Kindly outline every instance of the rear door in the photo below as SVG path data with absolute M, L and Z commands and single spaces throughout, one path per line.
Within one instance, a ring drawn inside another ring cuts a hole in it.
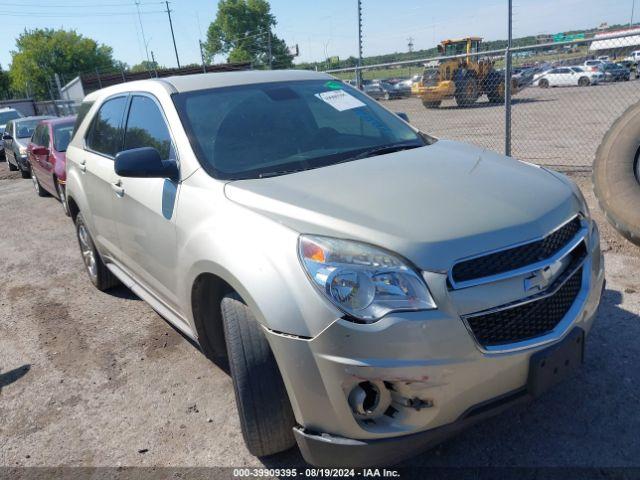
M 9 121 L 6 125 L 5 129 L 5 133 L 11 137 L 3 140 L 3 145 L 5 153 L 5 158 L 8 163 L 10 156 L 12 159 L 11 163 L 16 163 L 13 157 L 13 151 L 12 149 L 14 132 L 13 125 L 13 121 Z
M 177 255 L 176 233 L 174 222 L 174 206 L 177 199 L 178 183 L 168 179 L 154 178 L 123 178 L 117 178 L 122 191 L 114 204 L 114 211 L 124 266 L 133 277 L 175 311 L 177 305 L 175 268 Z M 145 147 L 153 147 L 159 152 L 163 160 L 177 160 L 174 144 L 163 110 L 155 97 L 142 93 L 132 94 L 125 124 L 124 143 L 123 150 Z
M 100 107 L 93 119 L 85 137 L 85 149 L 77 159 L 79 171 L 84 172 L 83 184 L 89 206 L 90 218 L 86 218 L 92 229 L 91 233 L 102 254 L 118 258 L 119 252 L 117 232 L 113 216 L 114 202 L 119 199 L 118 181 L 114 169 L 114 158 L 116 153 L 121 150 L 123 138 L 123 118 L 128 99 L 128 94 L 121 94 L 107 99 Z

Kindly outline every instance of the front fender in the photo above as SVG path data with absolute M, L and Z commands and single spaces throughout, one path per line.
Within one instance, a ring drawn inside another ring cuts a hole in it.
M 253 211 L 232 202 L 225 197 L 221 187 L 217 192 L 184 184 L 181 193 L 177 221 L 179 264 L 186 266 L 178 283 L 180 287 L 179 296 L 183 305 L 188 306 L 188 320 L 194 325 L 194 316 L 191 301 L 191 293 L 195 281 L 202 273 L 211 273 L 222 279 L 238 292 L 253 312 L 260 323 L 271 330 L 304 337 L 313 337 L 342 315 L 314 289 L 298 260 L 297 251 L 298 233 Z M 201 205 L 209 205 L 206 210 Z

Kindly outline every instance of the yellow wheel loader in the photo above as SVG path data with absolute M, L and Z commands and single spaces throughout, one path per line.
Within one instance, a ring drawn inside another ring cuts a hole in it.
M 488 58 L 480 58 L 480 46 L 483 38 L 477 37 L 469 37 L 461 39 L 442 41 L 438 48 L 440 55 L 444 56 L 465 55 L 459 57 L 435 61 L 425 65 L 425 69 L 421 80 L 412 85 L 412 95 L 420 97 L 426 108 L 439 108 L 442 99 L 454 97 L 458 106 L 469 106 L 474 104 L 482 94 L 486 94 L 491 103 L 503 102 L 505 93 L 504 74 L 494 69 L 494 61 Z M 512 80 L 512 93 L 516 93 L 517 81 Z

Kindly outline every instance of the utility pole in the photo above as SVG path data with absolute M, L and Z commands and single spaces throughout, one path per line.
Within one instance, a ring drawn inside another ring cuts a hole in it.
M 362 7 L 361 0 L 357 0 L 358 26 L 358 60 L 356 72 L 356 84 L 358 89 L 362 90 L 362 75 L 361 71 L 362 61 L 362 44 L 363 46 L 362 37 Z
M 153 51 L 151 51 L 152 64 L 154 72 L 154 74 L 156 78 L 158 77 L 157 72 L 157 65 Z
M 180 68 L 180 64 L 179 59 L 174 33 L 171 16 L 171 11 L 169 7 L 169 1 L 165 1 L 166 7 L 166 13 L 167 11 L 170 26 L 171 32 L 176 58 L 178 68 Z
M 203 50 L 203 45 L 201 40 L 199 40 L 199 46 L 201 58 L 203 73 L 206 73 L 206 67 L 204 55 Z
M 632 0 L 632 4 L 631 15 L 629 26 L 631 26 L 633 25 L 633 21 L 635 5 L 635 0 Z
M 505 93 L 505 156 L 511 156 L 511 89 L 512 61 L 511 55 L 512 41 L 512 0 L 508 0 L 508 41 L 507 48 L 505 52 L 505 77 L 504 81 Z
M 146 55 L 147 62 L 149 62 L 149 56 L 148 45 L 146 41 L 145 35 L 141 18 L 140 5 L 140 4 L 139 0 L 136 0 L 135 3 L 136 6 L 141 30 L 142 38 L 144 44 Z
M 269 28 L 268 35 L 268 53 L 269 69 L 273 69 L 273 64 L 272 45 L 272 35 L 270 30 Z
M 411 52 L 412 54 L 414 45 L 413 40 L 414 40 L 413 37 L 409 37 L 408 40 L 408 50 L 410 54 Z

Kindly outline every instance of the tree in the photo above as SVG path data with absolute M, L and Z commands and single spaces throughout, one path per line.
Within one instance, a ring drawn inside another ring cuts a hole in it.
M 160 66 L 157 62 L 151 61 L 147 61 L 145 60 L 140 63 L 135 65 L 131 67 L 130 71 L 135 73 L 138 72 L 152 72 L 156 70 L 163 69 L 166 67 Z
M 10 70 L 11 86 L 15 91 L 19 91 L 40 99 L 50 97 L 50 89 L 56 88 L 53 80 L 56 72 L 65 79 L 70 79 L 82 72 L 88 72 L 96 69 L 114 68 L 114 63 L 111 47 L 100 45 L 92 39 L 83 36 L 73 31 L 46 29 L 36 29 L 29 31 L 25 30 L 18 38 L 16 42 L 17 51 L 11 51 L 12 59 Z
M 0 99 L 5 99 L 10 97 L 11 95 L 10 80 L 8 72 L 4 71 L 0 64 Z
M 293 58 L 289 53 L 286 43 L 275 35 L 272 30 L 277 22 L 270 10 L 270 6 L 267 0 L 221 0 L 218 5 L 218 9 L 215 21 L 210 24 L 207 33 L 207 40 L 203 45 L 205 53 L 210 61 L 214 55 L 227 53 L 229 62 L 251 62 L 257 67 L 267 67 L 271 64 L 275 68 L 291 68 Z

